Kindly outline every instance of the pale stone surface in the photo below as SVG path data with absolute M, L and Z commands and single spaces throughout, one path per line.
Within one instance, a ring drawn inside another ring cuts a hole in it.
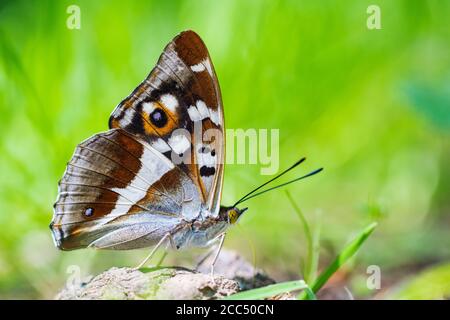
M 93 278 L 87 283 L 76 286 L 64 288 L 56 297 L 56 299 L 89 299 L 126 300 L 149 299 L 217 299 L 238 292 L 239 288 L 238 283 L 233 280 L 226 279 L 220 276 L 211 276 L 179 268 L 164 268 L 145 272 L 128 268 L 112 268 Z
M 196 271 L 178 267 L 148 268 L 137 270 L 130 268 L 112 268 L 94 277 L 83 283 L 66 287 L 54 298 L 58 299 L 115 299 L 119 300 L 154 299 L 186 299 L 190 300 L 213 299 L 219 299 L 240 291 L 265 286 L 275 282 L 260 269 L 256 269 L 248 262 L 236 253 L 231 251 L 222 250 L 215 268 L 214 277 L 210 276 L 211 256 L 199 263 Z

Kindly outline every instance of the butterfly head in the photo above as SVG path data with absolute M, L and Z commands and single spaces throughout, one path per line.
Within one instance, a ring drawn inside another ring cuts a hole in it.
M 220 217 L 225 221 L 226 221 L 231 225 L 237 223 L 237 222 L 241 216 L 248 208 L 238 209 L 237 207 L 233 206 L 231 207 L 221 207 Z

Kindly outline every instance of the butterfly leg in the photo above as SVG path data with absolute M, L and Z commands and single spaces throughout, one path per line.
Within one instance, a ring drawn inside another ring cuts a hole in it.
M 168 245 L 166 245 L 166 247 L 163 253 L 163 254 L 159 260 L 156 265 L 157 268 L 160 267 L 167 256 L 168 254 Z
M 226 234 L 224 232 L 221 236 L 220 234 L 220 241 L 218 247 L 218 248 L 212 262 L 211 266 L 211 270 L 210 274 L 212 279 L 214 279 L 214 266 L 217 260 L 224 243 L 225 237 Z
M 169 242 L 172 247 L 174 247 L 174 241 L 170 233 L 166 233 L 152 250 L 148 256 L 136 267 L 133 269 L 137 270 L 141 268 L 146 264 L 148 260 L 150 260 L 159 248 L 167 240 L 171 241 Z
M 201 266 L 205 263 L 213 253 L 214 252 L 215 252 L 217 246 L 212 246 L 214 247 L 210 248 L 204 256 L 200 258 L 196 265 L 195 270 L 197 270 L 198 271 Z
M 160 266 L 163 262 L 168 254 L 169 245 L 173 250 L 178 250 L 178 248 L 176 246 L 172 236 L 168 236 L 169 241 L 166 245 L 163 255 L 160 259 L 156 265 L 156 267 L 160 267 Z

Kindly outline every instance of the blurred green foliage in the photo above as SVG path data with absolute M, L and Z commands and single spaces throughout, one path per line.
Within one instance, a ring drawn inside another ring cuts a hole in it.
M 183 29 L 192 29 L 201 35 L 209 49 L 221 84 L 227 128 L 280 128 L 280 167 L 286 167 L 303 155 L 309 156 L 297 175 L 322 165 L 326 170 L 319 175 L 289 187 L 290 193 L 309 220 L 321 215 L 321 238 L 325 256 L 331 259 L 355 231 L 374 220 L 381 222 L 376 232 L 359 253 L 355 272 L 364 273 L 369 264 L 379 265 L 384 276 L 401 269 L 400 279 L 422 266 L 449 259 L 450 162 L 449 121 L 450 53 L 449 2 L 396 0 L 346 1 L 193 0 L 189 1 L 44 1 L 0 1 L 0 205 L 0 298 L 51 298 L 69 275 L 65 271 L 69 265 L 79 265 L 83 276 L 116 265 L 134 265 L 148 252 L 144 250 L 128 252 L 97 252 L 90 250 L 59 252 L 54 248 L 48 228 L 57 191 L 57 183 L 76 145 L 82 140 L 106 128 L 110 112 L 150 71 L 166 43 Z M 241 227 L 230 231 L 225 245 L 251 258 L 251 251 L 246 238 L 256 247 L 257 266 L 265 268 L 280 280 L 297 279 L 300 258 L 306 251 L 302 226 L 283 192 L 272 192 L 248 202 L 250 209 L 241 220 Z M 228 204 L 268 177 L 261 176 L 257 165 L 227 165 L 223 203 Z M 367 30 L 367 6 L 375 3 L 381 7 L 382 30 Z M 75 3 L 81 8 L 81 30 L 70 30 L 66 27 L 67 7 Z M 169 254 L 169 259 L 187 260 L 198 252 Z
M 395 290 L 394 290 L 387 296 L 391 299 L 412 300 L 430 300 L 437 299 L 441 300 L 444 299 L 448 300 L 450 296 L 450 264 L 447 263 L 434 266 L 427 269 L 414 276 L 410 277 Z

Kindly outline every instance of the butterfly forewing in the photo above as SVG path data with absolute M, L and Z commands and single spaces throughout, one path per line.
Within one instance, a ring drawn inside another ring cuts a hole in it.
M 110 118 L 110 127 L 123 129 L 142 138 L 174 162 L 174 158 L 181 159 L 178 164 L 184 172 L 190 176 L 196 185 L 208 210 L 214 214 L 218 212 L 222 186 L 224 154 L 224 129 L 223 110 L 219 86 L 212 63 L 205 45 L 198 35 L 190 30 L 179 35 L 167 45 L 159 59 L 156 66 L 145 80 L 124 100 L 117 106 Z M 182 129 L 186 130 L 189 135 L 185 136 L 176 133 Z

